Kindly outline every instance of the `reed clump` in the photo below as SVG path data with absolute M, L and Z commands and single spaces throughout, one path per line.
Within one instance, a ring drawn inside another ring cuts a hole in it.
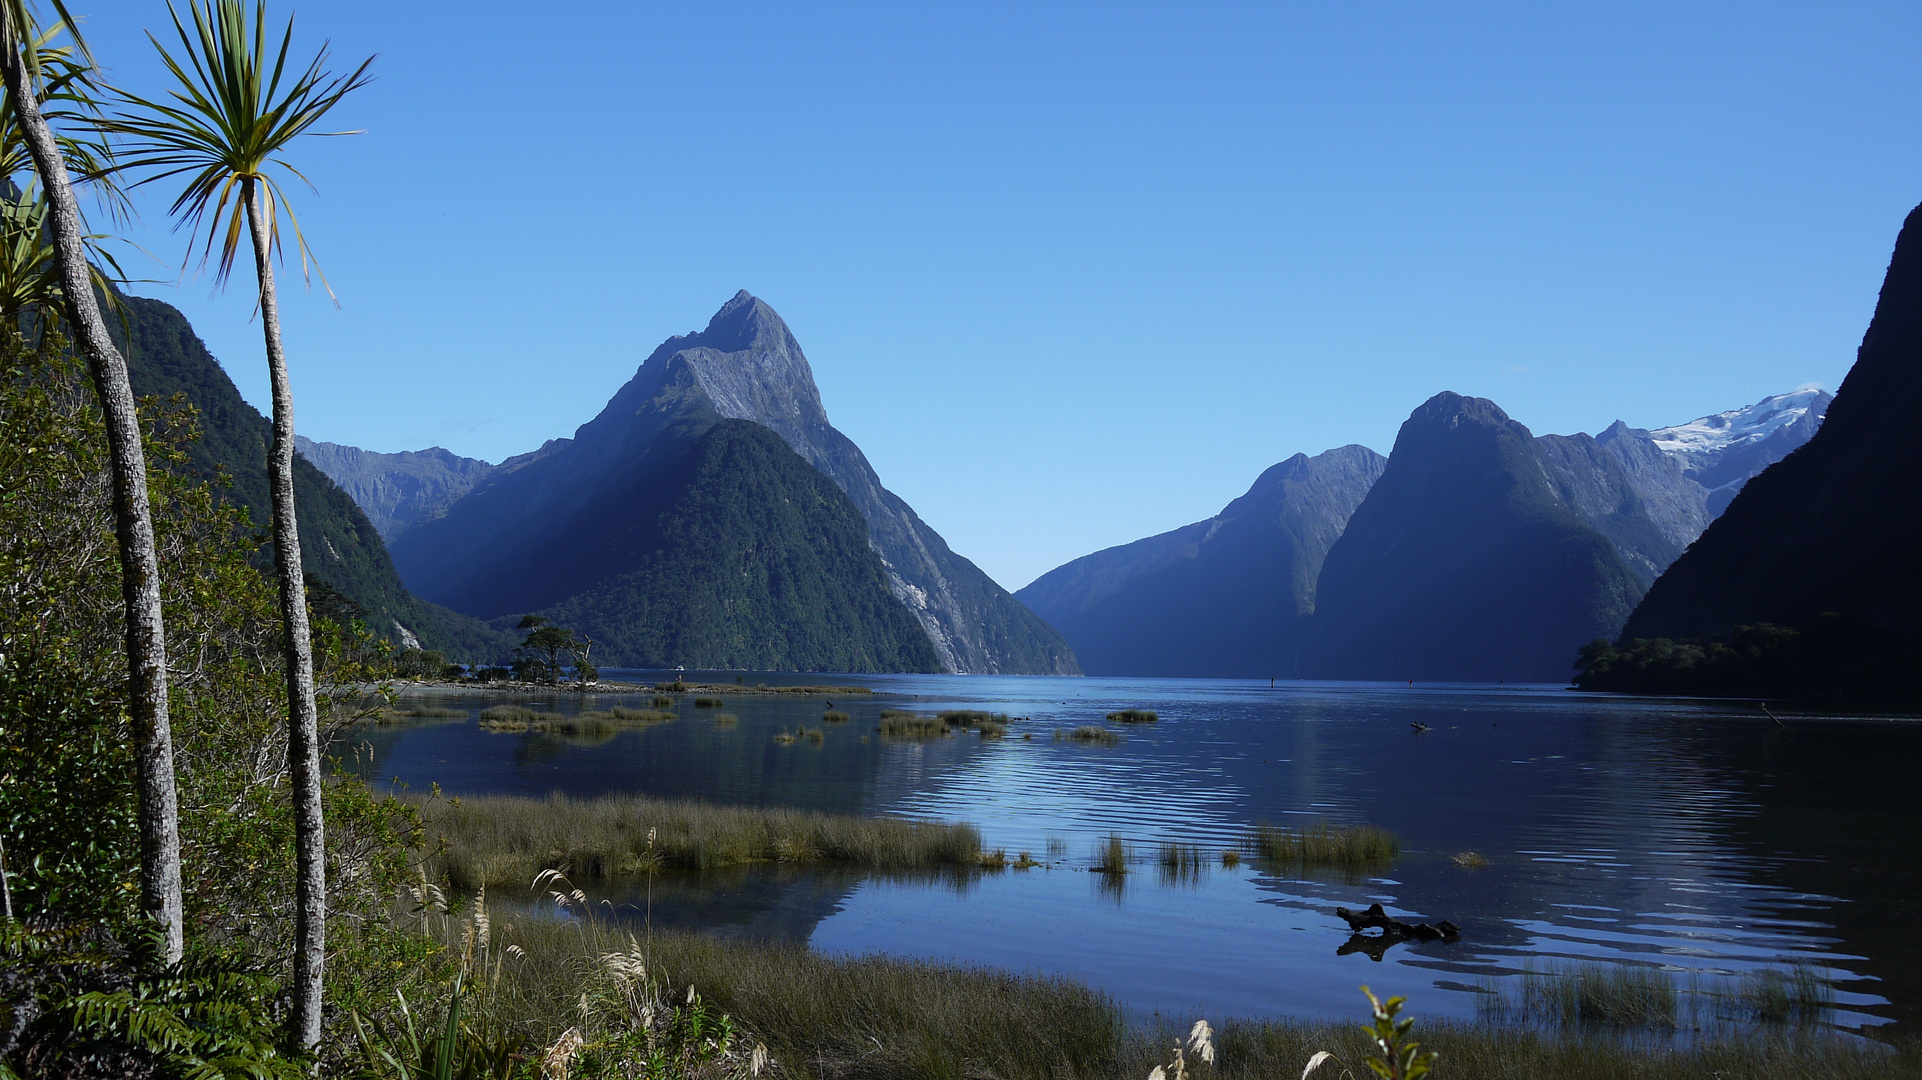
M 833 724 L 848 723 L 851 719 L 850 714 L 837 710 L 826 710 L 823 715 L 823 722 Z
M 1787 970 L 1768 969 L 1752 973 L 1743 979 L 1737 990 L 1737 998 L 1746 1005 L 1754 1018 L 1762 1024 L 1819 1024 L 1836 1006 L 1834 989 L 1831 983 L 1809 965 L 1799 964 Z
M 1517 1006 L 1504 993 L 1484 1006 L 1483 1015 L 1551 1023 L 1567 1027 L 1587 1026 L 1672 1028 L 1676 1025 L 1678 992 L 1673 975 L 1658 969 L 1636 965 L 1590 963 L 1553 965 L 1544 970 L 1525 970 L 1520 977 Z
M 1158 714 L 1152 710 L 1127 709 L 1106 714 L 1106 719 L 1110 722 L 1126 724 L 1149 724 L 1158 722 Z
M 1350 867 L 1374 866 L 1391 862 L 1400 854 L 1400 841 L 1392 832 L 1368 825 L 1336 825 L 1323 821 L 1303 830 L 1259 823 L 1248 835 L 1244 844 L 1254 855 L 1279 863 Z
M 901 738 L 936 738 L 948 734 L 948 726 L 937 718 L 911 713 L 890 710 L 883 713 L 878 730 L 884 737 Z
M 1157 845 L 1156 859 L 1162 881 L 1167 884 L 1188 884 L 1200 881 L 1207 872 L 1209 861 L 1199 846 L 1174 842 L 1162 842 Z
M 981 723 L 978 727 L 978 734 L 981 739 L 998 739 L 1004 737 L 1006 732 L 1006 727 L 999 723 L 989 721 Z
M 464 718 L 468 716 L 468 710 L 433 706 L 415 705 L 404 707 L 396 706 L 385 710 L 390 715 L 397 718 Z
M 1462 869 L 1477 870 L 1486 868 L 1489 864 L 1489 860 L 1477 852 L 1471 851 L 1464 851 L 1451 856 L 1451 862 Z
M 544 870 L 556 869 L 581 882 L 643 872 L 651 855 L 659 867 L 701 869 L 781 859 L 833 863 L 876 869 L 914 870 L 972 866 L 981 850 L 979 831 L 967 824 L 832 815 L 782 808 L 735 807 L 628 795 L 579 800 L 556 796 L 545 800 L 486 795 L 458 800 L 420 800 L 429 849 L 440 848 L 431 858 L 457 889 L 525 883 Z
M 736 714 L 723 712 L 713 715 L 711 718 L 712 723 L 718 726 L 731 726 L 737 724 L 739 719 Z
M 675 699 L 670 696 L 659 694 L 652 696 L 651 703 L 653 707 L 660 708 L 667 708 L 672 707 L 675 703 Z
M 1129 871 L 1129 859 L 1130 853 L 1124 841 L 1117 834 L 1110 834 L 1106 841 L 1097 848 L 1092 869 L 1098 873 L 1114 876 L 1126 875 Z
M 718 697 L 709 697 L 703 696 L 694 698 L 692 705 L 696 708 L 721 708 L 725 703 L 723 699 Z
M 941 722 L 950 726 L 965 728 L 973 728 L 988 724 L 996 724 L 1004 727 L 1011 721 L 1007 713 L 992 713 L 980 710 L 943 710 L 937 716 Z
M 1124 741 L 1124 737 L 1116 732 L 1095 725 L 1083 725 L 1064 732 L 1056 731 L 1056 739 L 1064 738 L 1078 743 L 1108 746 L 1116 746 Z
M 626 729 L 649 727 L 677 719 L 676 714 L 658 710 L 631 709 L 617 706 L 605 711 L 587 711 L 573 715 L 536 711 L 517 706 L 497 706 L 482 712 L 479 726 L 484 730 L 499 732 L 529 732 L 567 734 L 607 734 Z

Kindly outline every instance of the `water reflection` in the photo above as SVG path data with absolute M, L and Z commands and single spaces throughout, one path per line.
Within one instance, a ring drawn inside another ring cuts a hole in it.
M 747 936 L 806 938 L 825 950 L 896 953 L 1074 974 L 1114 992 L 1135 1009 L 1205 1008 L 1213 1015 L 1347 1015 L 1356 982 L 1419 995 L 1425 1013 L 1472 1016 L 1489 980 L 1518 979 L 1531 962 L 1644 964 L 1712 981 L 1801 964 L 1832 980 L 1845 1023 L 1914 1022 L 1922 993 L 1922 945 L 1888 927 L 1909 925 L 1922 883 L 1922 822 L 1908 796 L 1922 759 L 1922 727 L 1910 722 L 1785 716 L 1785 727 L 1739 704 L 1608 700 L 1546 689 L 1240 683 L 1204 681 L 897 676 L 859 679 L 891 694 L 835 703 L 852 721 L 827 727 L 822 742 L 776 743 L 776 731 L 821 726 L 822 701 L 728 696 L 729 726 L 685 706 L 672 724 L 615 733 L 595 744 L 544 735 L 485 733 L 470 721 L 366 731 L 375 762 L 362 775 L 462 793 L 621 793 L 972 820 L 992 847 L 1042 856 L 1042 865 L 949 883 L 751 868 L 657 884 L 644 919 Z M 1378 824 L 1401 835 L 1405 853 L 1384 876 L 1219 863 L 1254 822 L 1300 823 L 1321 819 Z M 959 737 L 897 744 L 875 732 L 881 708 L 973 707 L 1024 716 L 1001 741 Z M 1463 929 L 1460 943 L 1354 941 L 1332 909 L 1376 902 L 1409 921 L 1450 919 Z M 1160 723 L 1129 726 L 1115 748 L 1053 740 L 1052 733 L 1131 706 L 1157 709 Z M 1134 848 L 1137 863 L 1126 876 L 1091 873 L 1092 853 L 1113 832 Z M 562 711 L 642 702 L 560 696 L 541 707 Z M 1211 857 L 1165 866 L 1161 844 L 1187 844 Z M 1481 867 L 1451 858 L 1469 850 L 1487 858 Z M 476 712 L 491 701 L 478 696 L 453 702 Z

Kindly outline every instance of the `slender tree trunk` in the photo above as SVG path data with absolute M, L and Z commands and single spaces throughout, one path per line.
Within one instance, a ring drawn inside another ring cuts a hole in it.
M 273 436 L 269 466 L 278 590 L 284 625 L 284 655 L 289 703 L 289 756 L 292 775 L 296 831 L 296 937 L 292 1028 L 295 1041 L 301 1048 L 311 1048 L 320 1040 L 325 956 L 325 840 L 321 793 L 321 768 L 314 671 L 293 485 L 295 442 L 292 395 L 281 337 L 269 237 L 261 201 L 261 184 L 248 180 L 244 192 L 255 257 L 272 396 Z
M 125 361 L 111 341 L 97 302 L 77 205 L 62 155 L 40 111 L 21 48 L 25 30 L 8 24 L 0 70 L 49 204 L 49 217 L 75 340 L 89 367 L 100 400 L 110 452 L 116 530 L 125 614 L 125 649 L 129 672 L 129 709 L 133 723 L 140 808 L 141 904 L 163 927 L 163 959 L 170 964 L 181 959 L 184 949 L 178 812 L 169 712 L 166 650 L 158 568 L 141 429 Z

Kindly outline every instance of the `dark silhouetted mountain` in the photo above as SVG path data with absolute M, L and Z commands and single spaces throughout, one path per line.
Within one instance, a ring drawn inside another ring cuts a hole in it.
M 416 523 L 440 516 L 452 504 L 492 473 L 495 467 L 486 461 L 458 456 L 440 447 L 388 454 L 296 436 L 297 450 L 353 498 L 385 540 L 390 542 Z
M 1761 622 L 1808 629 L 1827 611 L 1910 644 L 1922 637 L 1922 425 L 1915 421 L 1922 412 L 1922 207 L 1915 209 L 1901 229 L 1870 326 L 1851 370 L 1827 410 L 1826 418 L 1806 444 L 1746 483 L 1725 511 L 1651 589 L 1623 632 L 1623 638 L 1703 638 Z
M 541 554 L 583 514 L 599 514 L 596 504 L 672 461 L 722 419 L 750 420 L 773 431 L 806 462 L 835 482 L 861 512 L 892 592 L 922 624 L 942 665 L 957 671 L 1072 674 L 1080 671 L 1066 642 L 971 563 L 955 554 L 904 502 L 883 488 L 860 450 L 829 423 L 804 354 L 788 328 L 768 305 L 742 291 L 720 309 L 703 332 L 671 338 L 654 351 L 600 413 L 569 438 L 503 464 L 437 519 L 416 525 L 394 543 L 395 558 L 409 584 L 426 597 L 489 618 L 549 606 L 579 594 L 589 582 L 561 579 L 538 565 Z
M 591 503 L 531 561 L 537 572 L 526 584 L 531 595 L 586 583 L 578 592 L 541 609 L 556 621 L 596 640 L 596 661 L 618 666 L 858 672 L 938 670 L 939 660 L 920 623 L 890 591 L 879 555 L 869 546 L 867 524 L 848 496 L 764 426 L 727 419 L 713 426 L 677 455 Z
M 189 446 L 187 467 L 197 476 L 211 480 L 224 473 L 232 480 L 224 495 L 249 510 L 252 522 L 264 532 L 271 519 L 266 465 L 272 424 L 247 402 L 178 310 L 156 299 L 125 297 L 126 322 L 109 317 L 109 328 L 128 355 L 131 382 L 137 395 L 168 397 L 180 392 L 198 409 L 201 438 Z M 295 490 L 304 570 L 364 609 L 370 629 L 403 644 L 417 643 L 461 660 L 494 662 L 514 647 L 511 638 L 474 619 L 423 601 L 405 589 L 381 538 L 355 501 L 308 461 L 296 455 Z
M 1624 513 L 1609 484 L 1568 484 L 1551 478 L 1572 460 L 1615 461 L 1592 446 L 1539 441 L 1490 401 L 1442 392 L 1417 409 L 1402 426 L 1386 468 L 1325 558 L 1316 599 L 1317 670 L 1324 677 L 1361 679 L 1486 680 L 1564 680 L 1578 647 L 1619 627 L 1644 591 L 1613 542 L 1570 505 L 1565 492 L 1593 512 L 1604 511 L 1640 542 L 1660 534 L 1646 514 Z
M 1351 445 L 1310 457 L 1300 454 L 1267 470 L 1246 493 L 1209 520 L 1076 559 L 1042 576 L 1015 595 L 1066 636 L 1089 674 L 1225 677 L 1294 676 L 1315 602 L 1317 582 L 1325 556 L 1382 471 L 1386 459 L 1366 447 Z

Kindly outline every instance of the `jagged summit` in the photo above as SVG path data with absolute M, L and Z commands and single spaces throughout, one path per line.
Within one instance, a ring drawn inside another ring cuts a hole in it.
M 945 666 L 955 671 L 1071 674 L 1079 671 L 1067 643 L 972 564 L 956 555 L 905 503 L 884 488 L 860 449 L 830 424 L 808 362 L 795 336 L 772 307 L 743 289 L 719 309 L 702 331 L 670 338 L 654 349 L 596 417 L 578 428 L 573 439 L 553 442 L 534 455 L 510 461 L 438 520 L 407 536 L 395 548 L 396 561 L 424 595 L 446 597 L 450 606 L 494 615 L 559 601 L 541 575 L 521 569 L 575 518 L 593 514 L 597 501 L 674 460 L 713 426 L 725 420 L 746 420 L 769 429 L 850 498 L 868 523 L 870 544 L 881 557 L 889 589 L 921 622 Z
M 1653 430 L 1649 434 L 1664 451 L 1684 455 L 1714 453 L 1765 440 L 1781 429 L 1796 424 L 1812 413 L 1817 423 L 1825 415 L 1832 396 L 1819 388 L 1803 388 L 1789 393 L 1770 396 L 1753 405 L 1698 418 L 1683 424 Z

